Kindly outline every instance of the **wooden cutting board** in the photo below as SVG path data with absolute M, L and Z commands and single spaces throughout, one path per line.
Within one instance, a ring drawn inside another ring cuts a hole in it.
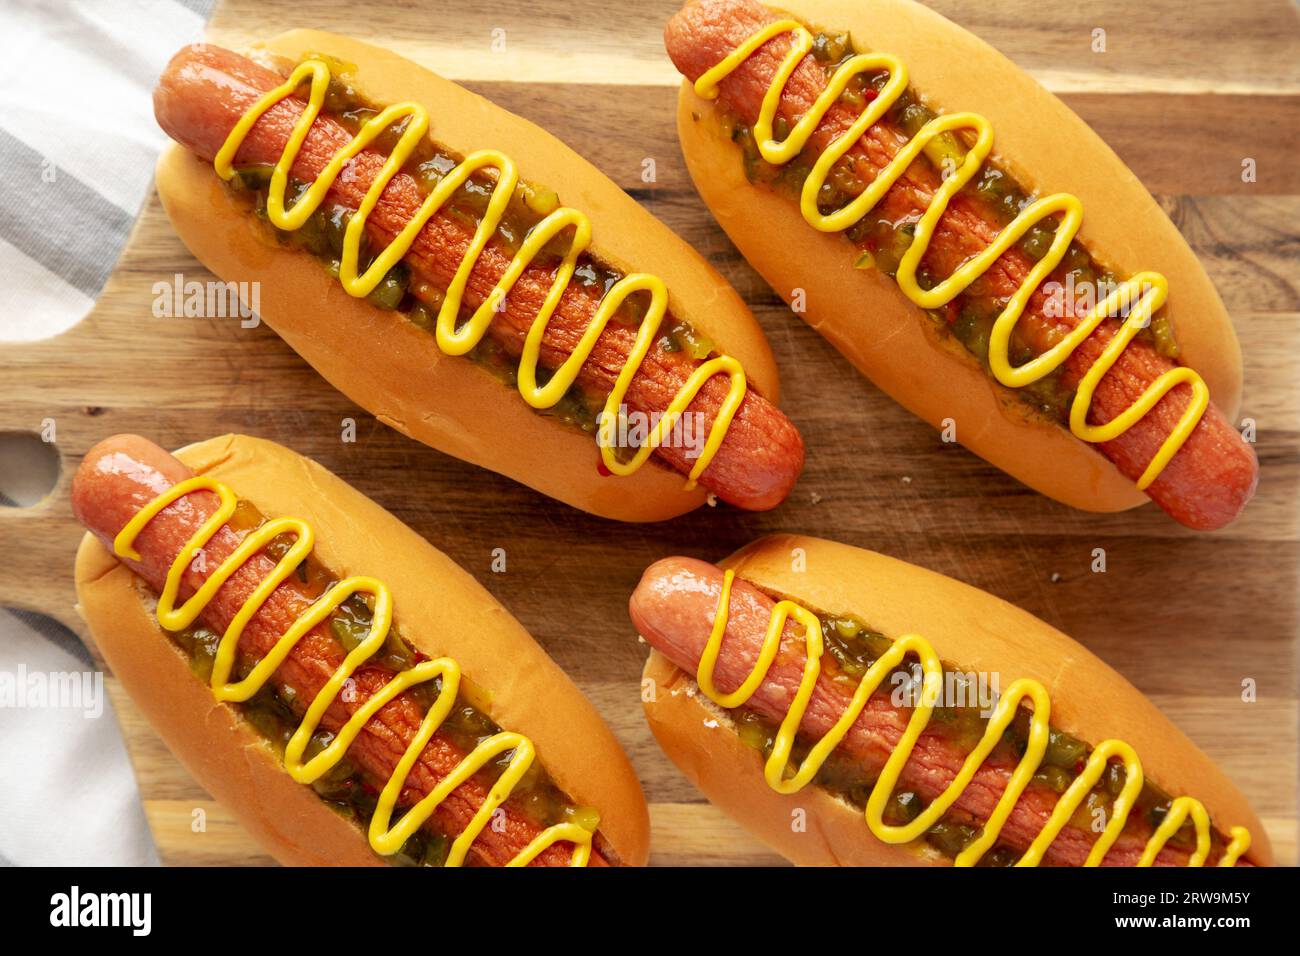
M 1149 694 L 1248 794 L 1265 822 L 1280 860 L 1294 863 L 1296 850 L 1296 686 L 1300 374 L 1300 21 L 1288 0 L 1249 0 L 1226 6 L 1152 0 L 1135 19 L 1123 3 L 945 0 L 934 5 L 1029 69 L 1089 121 L 1155 193 L 1201 257 L 1225 300 L 1242 341 L 1247 371 L 1243 415 L 1257 420 L 1262 487 L 1244 517 L 1225 532 L 1199 536 L 1178 527 L 1152 506 L 1113 517 L 1077 513 L 1030 492 L 894 406 L 786 308 L 739 257 L 692 191 L 672 132 L 676 76 L 662 51 L 661 30 L 676 1 L 540 0 L 515 13 L 439 3 L 422 10 L 342 0 L 223 0 L 211 21 L 211 39 L 233 46 L 300 25 L 346 32 L 393 47 L 548 128 L 575 146 L 708 257 L 747 299 L 772 341 L 783 375 L 786 410 L 803 430 L 809 451 L 807 470 L 789 502 L 771 514 L 751 515 L 721 507 L 657 526 L 631 527 L 594 519 L 401 437 L 344 400 L 265 327 L 247 331 L 234 320 L 153 317 L 153 283 L 210 277 L 179 242 L 153 196 L 97 306 L 82 324 L 55 339 L 0 350 L 0 432 L 36 432 L 53 418 L 63 472 L 50 496 L 34 509 L 0 509 L 0 603 L 48 612 L 84 634 L 73 608 L 72 557 L 80 532 L 68 513 L 69 478 L 83 452 L 106 434 L 132 430 L 172 447 L 231 430 L 264 436 L 315 458 L 391 510 L 479 577 L 523 622 L 598 706 L 630 753 L 652 806 L 655 863 L 737 865 L 778 860 L 709 806 L 658 750 L 642 721 L 637 685 L 644 654 L 625 613 L 627 597 L 647 563 L 674 552 L 716 559 L 765 532 L 800 531 L 883 551 L 974 584 L 1031 611 L 1080 640 Z M 110 680 L 162 858 L 172 864 L 270 862 L 239 826 L 192 781 Z M 345 416 L 359 422 L 356 444 L 339 441 Z M 208 831 L 191 833 L 192 810 L 207 810 Z M 490 570 L 495 547 L 509 555 L 505 574 Z M 1106 573 L 1090 570 L 1096 547 L 1106 549 Z M 1246 158 L 1255 159 L 1258 181 L 1241 181 Z M 645 159 L 654 159 L 656 181 L 641 180 Z M 1105 31 L 1106 52 L 1093 52 L 1097 28 Z M 1242 701 L 1247 680 L 1258 688 L 1254 702 Z

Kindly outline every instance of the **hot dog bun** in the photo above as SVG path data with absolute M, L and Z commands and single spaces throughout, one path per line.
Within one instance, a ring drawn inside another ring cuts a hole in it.
M 1019 678 L 1039 679 L 1050 693 L 1052 725 L 1092 745 L 1113 737 L 1129 742 L 1139 754 L 1145 775 L 1173 795 L 1191 794 L 1202 802 L 1217 825 L 1238 824 L 1251 830 L 1253 843 L 1244 860 L 1268 866 L 1273 857 L 1264 829 L 1248 802 L 1217 766 L 1123 677 L 1076 642 L 1035 617 L 987 593 L 930 571 L 866 550 L 807 536 L 779 535 L 758 540 L 719 563 L 761 589 L 831 614 L 853 614 L 890 638 L 916 632 L 930 641 L 940 658 L 966 670 L 999 674 L 1002 688 Z M 786 858 L 800 865 L 914 866 L 949 862 L 927 846 L 887 845 L 872 835 L 859 810 L 815 785 L 787 798 L 770 789 L 762 776 L 762 755 L 742 742 L 729 715 L 700 692 L 693 678 L 654 650 L 643 671 L 656 693 L 644 705 L 650 728 L 670 759 L 718 806 Z M 792 811 L 806 810 L 806 832 L 794 831 Z M 801 553 L 806 571 L 791 571 L 795 553 Z
M 205 162 L 174 143 L 159 158 L 155 179 L 162 204 L 182 240 L 205 266 L 225 281 L 260 281 L 261 316 L 285 341 L 340 391 L 395 429 L 441 451 L 508 476 L 543 493 L 594 514 L 625 521 L 657 521 L 680 515 L 705 502 L 704 489 L 684 490 L 684 477 L 652 461 L 629 478 L 601 476 L 593 436 L 532 411 L 513 390 L 472 360 L 441 354 L 432 335 L 345 293 L 312 256 L 277 247 Z M 393 53 L 341 35 L 295 29 L 248 50 L 253 58 L 279 57 L 296 62 L 308 53 L 324 53 L 357 67 L 349 79 L 365 100 L 386 105 L 414 99 L 430 110 L 434 139 L 461 155 L 490 146 L 518 159 L 522 178 L 549 186 L 591 218 L 595 252 L 622 272 L 648 272 L 663 277 L 670 291 L 670 310 L 741 362 L 755 391 L 776 402 L 779 382 L 768 342 L 738 295 L 701 257 L 587 161 L 541 128 Z
M 370 574 L 386 582 L 393 596 L 396 620 L 409 622 L 402 636 L 428 657 L 453 656 L 469 679 L 489 693 L 489 715 L 501 725 L 530 737 L 548 774 L 571 799 L 601 812 L 600 833 L 623 864 L 643 865 L 648 855 L 648 815 L 638 780 L 615 738 L 583 695 L 504 607 L 454 562 L 389 513 L 318 464 L 270 441 L 228 434 L 183 448 L 175 455 L 197 473 L 217 477 L 267 516 L 297 516 L 315 527 L 315 554 L 336 574 Z M 230 706 L 215 703 L 208 685 L 191 671 L 185 656 L 159 627 L 148 594 L 134 575 L 88 533 L 77 551 L 75 573 L 79 610 L 109 666 L 140 710 L 198 782 L 230 810 L 274 858 L 287 865 L 379 865 L 384 861 L 371 851 L 364 832 L 290 777 L 265 739 Z
M 899 403 L 938 429 L 945 418 L 959 419 L 958 440 L 976 454 L 1040 492 L 1066 504 L 1090 511 L 1119 511 L 1147 500 L 1110 462 L 1063 427 L 1026 417 L 1009 391 L 996 384 L 959 344 L 941 341 L 921 311 L 879 270 L 858 268 L 842 235 L 817 232 L 804 221 L 797 203 L 747 179 L 735 145 L 723 132 L 714 103 L 699 98 L 685 81 L 678 100 L 678 133 L 687 165 L 699 193 L 742 254 L 787 302 L 803 289 L 806 307 L 802 315 L 866 376 Z M 1213 402 L 1232 420 L 1241 401 L 1242 361 L 1236 335 L 1216 290 L 1182 236 L 1133 173 L 1087 124 L 1022 70 L 988 44 L 929 9 L 905 0 L 784 0 L 769 6 L 815 28 L 850 32 L 859 50 L 888 51 L 904 61 L 911 85 L 945 112 L 972 111 L 989 118 L 995 132 L 995 157 L 1013 169 L 1022 186 L 1041 195 L 1064 190 L 1079 197 L 1086 211 L 1079 239 L 1121 276 L 1152 269 L 1167 276 L 1171 292 L 1165 309 L 1181 348 L 1180 362 L 1197 370 L 1209 386 Z

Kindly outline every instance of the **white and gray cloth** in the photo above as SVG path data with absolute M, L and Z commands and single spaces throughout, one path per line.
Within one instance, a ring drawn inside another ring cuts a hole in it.
M 151 186 L 155 159 L 166 139 L 152 117 L 151 88 L 170 56 L 183 45 L 200 39 L 214 0 L 0 0 L 0 287 L 0 370 L 6 342 L 42 339 L 68 329 L 87 314 L 112 270 Z M 158 862 L 117 722 L 106 700 L 98 718 L 84 706 L 67 706 L 66 694 L 62 706 L 21 697 L 0 704 L 0 764 L 6 778 L 0 801 L 0 865 L 144 865 Z M 33 688 L 93 672 L 93 661 L 75 636 L 50 618 L 0 608 L 0 673 Z M 0 487 L 0 507 L 29 504 L 21 488 Z M 14 476 L 22 464 L 12 459 L 0 474 Z M 93 697 L 94 677 L 81 679 Z

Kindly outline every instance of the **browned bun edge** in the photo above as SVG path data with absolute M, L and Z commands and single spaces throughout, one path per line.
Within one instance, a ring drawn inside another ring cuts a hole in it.
M 860 811 L 816 785 L 788 797 L 771 790 L 762 775 L 762 756 L 741 741 L 730 715 L 701 694 L 692 676 L 685 673 L 657 651 L 651 650 L 643 672 L 643 686 L 655 689 L 653 697 L 643 692 L 643 705 L 649 727 L 666 755 L 713 804 L 789 861 L 801 866 L 894 866 L 941 865 L 947 862 L 938 852 L 884 844 L 871 834 Z
M 828 540 L 798 535 L 776 535 L 749 544 L 720 564 L 766 592 L 791 598 L 824 613 L 852 613 L 889 637 L 915 632 L 929 640 L 940 657 L 962 668 L 997 676 L 1001 689 L 1020 677 L 1038 679 L 1051 695 L 1052 725 L 1093 745 L 1113 736 L 1135 747 L 1146 776 L 1174 796 L 1191 795 L 1202 801 L 1220 833 L 1238 824 L 1251 830 L 1252 846 L 1244 858 L 1258 865 L 1272 864 L 1272 849 L 1263 826 L 1246 799 L 1215 764 L 1127 680 L 1078 643 L 1027 612 L 969 585 L 893 558 Z M 713 799 L 744 824 L 795 862 L 833 862 L 841 857 L 900 864 L 920 862 L 913 853 L 906 859 L 882 845 L 869 851 L 859 848 L 860 839 L 874 840 L 859 813 L 852 814 L 864 833 L 824 850 L 788 832 L 791 807 L 808 806 L 810 832 L 840 833 L 839 808 L 853 809 L 823 793 L 835 810 L 811 823 L 814 807 L 826 807 L 801 793 L 788 799 L 766 790 L 759 755 L 736 739 L 734 756 L 692 713 L 713 705 L 697 696 L 692 675 L 681 675 L 692 693 L 659 694 L 659 701 L 646 704 L 648 720 L 671 757 Z M 659 667 L 662 687 L 679 685 L 665 660 Z M 723 769 L 715 772 L 706 766 L 716 757 Z M 805 571 L 791 570 L 797 556 Z
M 684 83 L 678 101 L 678 133 L 688 168 L 698 192 L 742 254 L 787 302 L 798 288 L 806 293 L 805 319 L 884 392 L 937 429 L 946 417 L 957 422 L 957 438 L 967 448 L 1041 493 L 1072 506 L 1091 511 L 1120 511 L 1147 500 L 1107 459 L 1059 425 L 1028 419 L 1011 392 L 994 382 L 957 342 L 941 342 L 923 313 L 880 271 L 856 269 L 844 237 L 814 231 L 803 219 L 797 204 L 747 180 L 734 144 L 720 134 L 717 109 Z M 975 111 L 989 118 L 995 131 L 995 157 L 1011 168 L 1024 187 L 1041 194 L 1065 190 L 1081 198 L 1086 212 L 1079 238 L 1121 276 L 1154 269 L 1169 278 L 1170 294 L 1165 309 L 1181 347 L 1181 360 L 1204 376 L 1215 404 L 1231 419 L 1239 408 L 1243 366 L 1235 332 L 1216 290 L 1186 242 L 1142 184 L 1098 135 L 1063 103 L 991 46 L 934 12 L 906 0 L 785 0 L 776 6 L 808 25 L 850 31 L 858 49 L 894 53 L 906 64 L 911 85 L 943 112 Z
M 707 497 L 704 489 L 684 490 L 685 477 L 653 461 L 629 478 L 602 476 L 594 436 L 532 411 L 514 390 L 470 359 L 442 355 L 433 337 L 401 318 L 348 295 L 312 256 L 282 248 L 266 236 L 206 163 L 174 144 L 159 158 L 155 177 L 162 204 L 182 240 L 206 267 L 227 282 L 259 281 L 261 317 L 331 384 L 386 424 L 434 448 L 505 475 L 582 510 L 617 520 L 643 522 L 669 519 L 698 507 Z M 593 251 L 619 269 L 659 274 L 669 286 L 671 308 L 741 362 L 754 389 L 775 402 L 779 392 L 777 372 L 766 338 L 739 296 L 699 255 L 578 154 L 535 125 L 393 53 L 346 37 L 317 31 L 299 30 L 279 35 L 251 52 L 297 59 L 309 52 L 324 52 L 358 67 L 352 83 L 363 97 L 384 104 L 408 100 L 420 101 L 431 112 L 431 137 L 462 155 L 479 148 L 496 147 L 518 160 L 523 178 L 550 187 L 592 219 Z
M 297 516 L 311 523 L 316 533 L 315 553 L 336 575 L 369 574 L 388 584 L 403 637 L 425 655 L 454 657 L 472 683 L 486 692 L 485 709 L 501 727 L 527 735 L 536 745 L 539 759 L 556 784 L 577 804 L 596 807 L 601 817 L 599 832 L 622 864 L 643 865 L 648 857 L 649 821 L 639 782 L 618 742 L 585 697 L 506 609 L 458 565 L 393 516 L 315 462 L 274 443 L 246 436 L 227 435 L 188 446 L 175 454 L 197 473 L 217 477 L 268 516 Z M 183 655 L 159 627 L 136 577 L 88 533 L 77 552 L 76 577 L 79 608 L 108 664 L 147 719 L 199 783 L 228 808 L 280 862 L 292 865 L 368 865 L 383 862 L 370 849 L 364 832 L 329 808 L 309 787 L 294 783 L 258 732 L 238 717 L 235 708 L 215 703 L 206 684 L 192 674 Z

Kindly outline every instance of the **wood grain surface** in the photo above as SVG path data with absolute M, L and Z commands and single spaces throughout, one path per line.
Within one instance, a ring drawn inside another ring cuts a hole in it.
M 1247 366 L 1242 416 L 1256 419 L 1262 475 L 1259 495 L 1236 525 L 1210 536 L 1186 532 L 1152 506 L 1110 517 L 1071 511 L 1025 489 L 895 406 L 787 309 L 739 257 L 692 191 L 673 133 L 676 76 L 662 49 L 661 30 L 676 1 L 543 0 L 506 11 L 481 5 L 358 3 L 353 0 L 219 0 L 210 38 L 232 46 L 299 25 L 346 32 L 393 47 L 543 125 L 578 149 L 711 260 L 747 299 L 772 341 L 782 372 L 786 410 L 803 430 L 809 451 L 807 470 L 789 502 L 771 514 L 753 515 L 719 507 L 662 525 L 633 527 L 597 520 L 403 438 L 347 402 L 266 328 L 247 330 L 231 319 L 155 318 L 150 312 L 156 280 L 210 278 L 176 238 L 154 197 L 147 202 L 130 243 L 95 310 L 78 327 L 52 340 L 0 349 L 0 432 L 34 432 L 53 419 L 63 473 L 49 497 L 35 508 L 0 510 L 0 603 L 48 612 L 82 633 L 73 605 L 71 559 L 80 533 L 67 510 L 69 478 L 84 450 L 107 434 L 132 430 L 172 447 L 231 430 L 261 435 L 309 454 L 384 505 L 483 580 L 594 700 L 632 756 L 652 807 L 655 863 L 732 865 L 780 862 L 705 802 L 657 749 L 641 717 L 637 684 L 645 653 L 627 619 L 626 599 L 646 564 L 673 552 L 715 559 L 765 532 L 799 531 L 873 548 L 961 579 L 1020 605 L 1077 638 L 1132 680 L 1229 773 L 1262 815 L 1280 861 L 1294 863 L 1296 854 L 1297 648 L 1300 315 L 1300 22 L 1289 0 L 1248 0 L 1230 5 L 1151 0 L 1135 16 L 1129 3 L 943 0 L 933 6 L 995 45 L 1057 92 L 1107 139 L 1157 196 L 1208 268 L 1236 323 Z M 189 778 L 110 680 L 163 860 L 173 864 L 269 862 L 238 825 Z M 356 444 L 340 442 L 340 422 L 350 416 L 359 422 Z M 489 568 L 494 547 L 507 550 L 507 572 Z M 1242 159 L 1256 159 L 1258 181 L 1242 182 Z M 1106 573 L 1089 569 L 1096 547 L 1106 549 Z M 1091 51 L 1092 31 L 1106 29 L 1107 51 Z M 196 807 L 207 811 L 206 832 L 191 832 Z M 640 179 L 645 158 L 655 159 L 656 182 Z M 1256 683 L 1257 700 L 1242 701 L 1246 680 Z

